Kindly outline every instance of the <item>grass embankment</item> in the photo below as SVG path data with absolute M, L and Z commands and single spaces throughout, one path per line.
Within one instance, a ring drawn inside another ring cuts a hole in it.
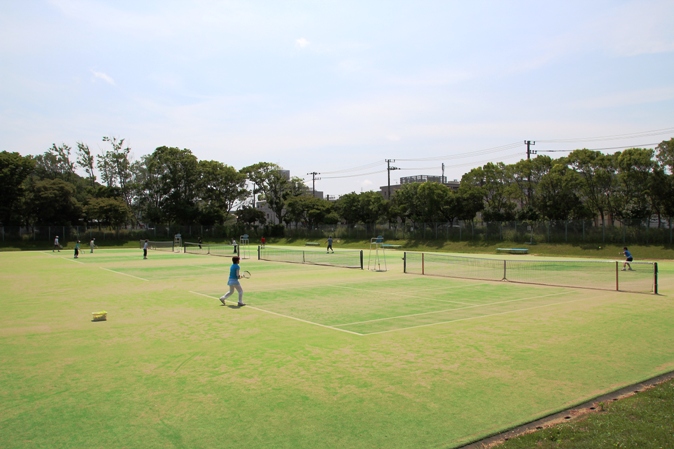
M 597 412 L 587 414 L 568 422 L 516 437 L 494 447 L 501 449 L 527 449 L 531 448 L 550 449 L 607 448 L 674 448 L 674 379 L 619 401 L 598 403 Z

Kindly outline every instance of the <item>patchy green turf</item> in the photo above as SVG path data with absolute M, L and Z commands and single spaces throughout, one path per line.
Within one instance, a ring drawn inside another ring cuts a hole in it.
M 613 448 L 674 448 L 674 433 L 672 426 L 674 419 L 674 379 L 618 402 L 606 402 L 599 405 L 599 412 L 586 415 L 573 421 L 514 438 L 498 446 L 499 449 L 527 449 L 531 448 L 550 449 Z
M 30 252 L 0 254 L 0 277 L 5 287 L 0 294 L 0 448 L 146 447 L 372 448 L 453 447 L 571 406 L 625 385 L 674 369 L 674 334 L 672 328 L 674 264 L 661 264 L 661 296 L 436 278 L 402 274 L 401 252 L 387 251 L 387 273 L 244 259 L 241 266 L 254 274 L 244 282 L 246 307 L 222 306 L 216 298 L 224 292 L 229 258 L 153 252 L 143 261 L 140 250 L 101 250 L 74 261 L 70 253 Z M 108 310 L 108 322 L 91 322 L 91 311 Z

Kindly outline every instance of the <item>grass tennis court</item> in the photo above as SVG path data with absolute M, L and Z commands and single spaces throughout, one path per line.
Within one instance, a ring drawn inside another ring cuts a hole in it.
M 252 272 L 252 279 L 242 280 L 247 307 L 222 306 L 217 298 L 225 292 L 229 258 L 152 251 L 145 261 L 140 250 L 100 250 L 73 260 L 71 252 L 0 253 L 4 289 L 0 295 L 0 392 L 1 447 L 91 447 L 196 448 L 229 447 L 293 448 L 345 447 L 360 448 L 453 447 L 542 416 L 621 387 L 674 369 L 674 334 L 672 325 L 674 264 L 660 262 L 660 296 L 403 274 L 401 252 L 387 251 L 387 272 L 243 259 L 241 267 Z M 91 311 L 108 310 L 108 322 L 91 322 Z

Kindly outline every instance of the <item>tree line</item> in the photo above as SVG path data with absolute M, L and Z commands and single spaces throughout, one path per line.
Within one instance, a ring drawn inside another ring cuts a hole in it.
M 554 159 L 544 155 L 510 164 L 495 162 L 471 170 L 463 175 L 458 191 L 434 182 L 403 184 L 388 201 L 378 192 L 349 193 L 334 201 L 315 198 L 301 178 L 290 177 L 277 164 L 262 162 L 238 169 L 218 161 L 198 159 L 190 150 L 163 146 L 134 161 L 124 139 L 102 137 L 107 149 L 95 155 L 86 144 L 78 142 L 75 149 L 65 144 L 53 145 L 42 154 L 33 156 L 4 151 L 0 153 L 0 222 L 4 225 L 76 225 L 121 227 L 166 224 L 213 226 L 236 222 L 248 226 L 267 223 L 267 216 L 253 204 L 263 200 L 275 216 L 275 222 L 290 226 L 311 228 L 319 225 L 345 223 L 350 225 L 388 222 L 420 223 L 472 221 L 480 214 L 484 221 L 596 219 L 605 222 L 640 223 L 656 215 L 660 220 L 674 217 L 674 139 L 661 142 L 655 149 L 633 148 L 609 155 L 586 149 L 575 150 L 566 157 Z

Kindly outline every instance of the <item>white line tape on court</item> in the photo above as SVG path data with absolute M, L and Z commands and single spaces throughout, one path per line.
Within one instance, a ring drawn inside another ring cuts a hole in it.
M 251 309 L 274 315 L 285 318 L 290 319 L 309 324 L 329 329 L 346 333 L 359 336 L 364 336 L 364 334 L 337 328 L 317 323 L 286 315 L 255 307 L 248 305 L 244 307 Z M 189 291 L 191 293 L 197 295 L 206 297 L 212 299 L 219 299 L 219 298 L 204 294 L 199 292 Z
M 100 269 L 114 273 L 134 278 L 139 280 L 146 281 L 150 281 L 147 279 L 141 278 L 136 276 L 120 272 L 112 270 L 107 268 L 101 267 L 99 267 Z

